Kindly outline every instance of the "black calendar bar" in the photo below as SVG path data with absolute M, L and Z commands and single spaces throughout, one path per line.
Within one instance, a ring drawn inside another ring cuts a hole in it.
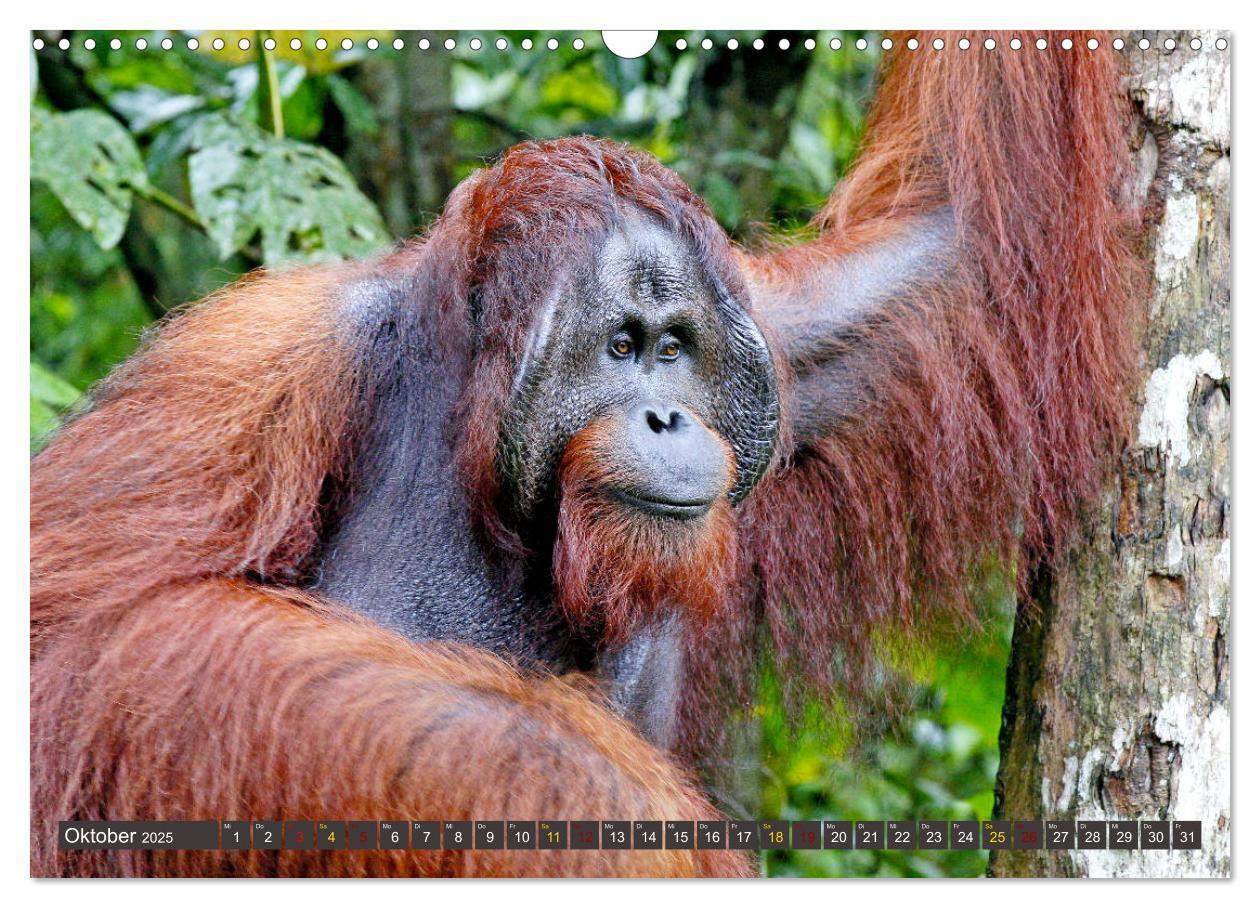
M 1139 850 L 1153 852 L 1203 848 L 1201 821 L 1137 820 L 1046 821 L 846 820 L 506 820 L 481 820 L 386 820 L 64 821 L 58 825 L 58 847 L 63 850 L 439 850 L 544 850 L 597 849 L 630 850 L 682 849 L 789 850 L 807 849 L 924 850 L 1014 849 L 1019 850 Z
M 219 848 L 219 821 L 61 821 L 58 825 L 58 845 L 61 850 L 211 850 Z

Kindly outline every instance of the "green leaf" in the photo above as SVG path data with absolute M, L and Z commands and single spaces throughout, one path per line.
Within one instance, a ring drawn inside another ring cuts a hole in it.
M 120 240 L 130 212 L 133 186 L 146 186 L 147 178 L 142 159 L 133 139 L 119 123 L 104 113 L 92 110 L 77 110 L 66 114 L 51 114 L 40 111 L 33 111 L 31 142 L 31 179 L 46 183 L 77 222 L 91 233 L 102 248 L 111 248 Z
M 40 440 L 58 426 L 62 414 L 81 397 L 80 391 L 37 362 L 32 361 L 30 365 L 30 439 L 32 447 L 37 447 Z
M 353 83 L 338 75 L 334 74 L 327 77 L 327 83 L 332 99 L 344 117 L 347 129 L 352 133 L 370 137 L 375 136 L 379 133 L 380 125 L 370 101 Z
M 192 201 L 224 258 L 260 237 L 264 263 L 286 261 L 320 261 L 368 255 L 388 243 L 390 238 L 375 207 L 359 190 L 341 162 L 327 150 L 288 139 L 278 139 L 252 124 L 235 122 L 220 114 L 205 118 L 195 129 L 189 167 Z

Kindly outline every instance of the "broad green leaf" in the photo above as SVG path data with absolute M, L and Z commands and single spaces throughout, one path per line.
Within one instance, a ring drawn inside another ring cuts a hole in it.
M 80 398 L 81 394 L 77 389 L 37 362 L 32 361 L 30 365 L 30 440 L 33 447 L 49 432 L 58 426 L 62 414 Z
M 365 136 L 374 136 L 379 133 L 380 125 L 370 101 L 352 82 L 335 74 L 327 76 L 327 84 L 332 98 L 343 116 L 348 130 L 353 133 Z
M 119 123 L 104 113 L 92 110 L 77 110 L 66 114 L 33 111 L 31 142 L 31 178 L 47 184 L 77 223 L 88 230 L 103 248 L 112 248 L 122 236 L 131 207 L 132 186 L 146 186 L 147 180 L 142 159 L 133 139 Z
M 305 143 L 275 137 L 257 127 L 218 115 L 205 118 L 195 129 L 189 172 L 193 204 L 224 258 L 259 238 L 264 262 L 329 260 L 370 254 L 390 242 L 388 234 L 374 205 L 361 193 L 342 163 L 328 151 Z

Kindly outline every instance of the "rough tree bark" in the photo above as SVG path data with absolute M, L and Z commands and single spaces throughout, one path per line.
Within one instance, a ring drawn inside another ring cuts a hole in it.
M 1230 872 L 1230 428 L 1229 49 L 1218 49 L 1215 33 L 1137 33 L 1126 37 L 1126 86 L 1135 107 L 1139 180 L 1134 198 L 1145 200 L 1151 224 L 1145 243 L 1152 281 L 1130 442 L 1063 569 L 1038 578 L 1028 602 L 1021 603 L 1008 678 L 995 814 L 1008 819 L 1173 819 L 1202 821 L 1202 851 L 994 851 L 989 871 L 999 876 L 1228 876 Z M 1178 43 L 1171 53 L 1162 44 L 1169 36 Z M 1143 36 L 1152 43 L 1144 52 L 1136 44 Z

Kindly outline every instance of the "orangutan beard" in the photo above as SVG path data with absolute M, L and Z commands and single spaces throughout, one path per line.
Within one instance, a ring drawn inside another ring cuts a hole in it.
M 624 642 L 631 632 L 657 620 L 665 610 L 674 610 L 686 625 L 696 631 L 725 611 L 734 597 L 738 554 L 735 515 L 725 494 L 702 516 L 684 520 L 647 514 L 613 497 L 609 489 L 617 486 L 608 466 L 613 460 L 603 454 L 604 426 L 596 423 L 579 432 L 566 447 L 559 471 L 560 496 L 557 536 L 553 559 L 553 583 L 560 609 L 575 629 L 607 643 Z

